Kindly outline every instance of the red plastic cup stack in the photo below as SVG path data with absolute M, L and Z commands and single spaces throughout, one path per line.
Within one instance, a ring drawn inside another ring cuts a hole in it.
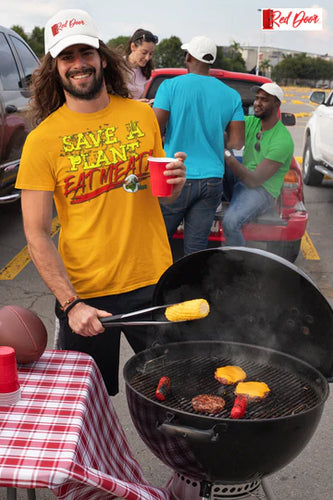
M 164 172 L 166 169 L 166 164 L 177 160 L 176 158 L 156 157 L 148 157 L 149 166 L 151 183 L 152 194 L 155 196 L 159 196 L 164 197 L 171 196 L 173 191 L 173 185 L 167 183 L 167 179 L 173 178 L 170 176 L 165 176 Z
M 15 351 L 12 347 L 6 346 L 0 346 L 0 406 L 7 406 L 16 404 L 20 400 L 21 396 L 21 390 L 18 379 L 17 363 L 16 362 Z

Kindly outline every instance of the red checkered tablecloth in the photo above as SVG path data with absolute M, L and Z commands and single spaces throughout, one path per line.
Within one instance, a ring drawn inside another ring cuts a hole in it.
M 88 355 L 71 351 L 52 351 L 48 350 L 36 363 L 28 365 L 19 365 L 19 380 L 22 392 L 20 401 L 14 406 L 0 406 L 0 485 L 21 488 L 50 488 L 59 499 L 99 500 L 117 498 L 125 498 L 131 500 L 169 500 L 169 494 L 164 488 L 155 488 L 147 482 L 139 465 L 133 457 L 127 440 L 104 384 L 100 373 L 93 359 Z

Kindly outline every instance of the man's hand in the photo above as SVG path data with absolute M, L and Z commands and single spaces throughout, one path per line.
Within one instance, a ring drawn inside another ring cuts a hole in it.
M 69 325 L 73 332 L 82 336 L 87 337 L 92 337 L 104 332 L 104 328 L 99 320 L 100 317 L 105 317 L 110 316 L 110 313 L 106 311 L 97 309 L 88 305 L 83 302 L 78 302 L 68 313 L 68 319 Z
M 186 166 L 184 165 L 187 155 L 183 152 L 178 152 L 174 155 L 177 160 L 169 163 L 166 166 L 166 170 L 164 173 L 165 176 L 172 176 L 172 178 L 167 178 L 167 183 L 173 185 L 173 192 L 171 196 L 167 197 L 159 197 L 161 203 L 166 204 L 171 203 L 176 200 L 180 193 L 185 183 L 186 179 Z
M 150 105 L 151 106 L 153 105 L 154 101 L 154 99 L 141 98 L 139 99 L 138 100 L 138 101 L 146 103 Z
M 282 164 L 278 162 L 264 158 L 257 166 L 254 171 L 252 171 L 240 162 L 233 155 L 228 149 L 225 149 L 224 156 L 225 162 L 232 170 L 234 174 L 250 188 L 256 188 L 260 186 L 267 180 L 275 174 Z

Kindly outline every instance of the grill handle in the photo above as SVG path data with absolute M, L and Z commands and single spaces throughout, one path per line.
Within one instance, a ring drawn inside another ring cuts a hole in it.
M 164 434 L 169 435 L 176 437 L 180 437 L 191 441 L 210 442 L 217 442 L 222 438 L 221 434 L 227 431 L 228 425 L 226 424 L 220 424 L 209 429 L 205 430 L 200 430 L 192 427 L 173 424 L 169 422 L 165 422 L 157 426 L 157 429 Z

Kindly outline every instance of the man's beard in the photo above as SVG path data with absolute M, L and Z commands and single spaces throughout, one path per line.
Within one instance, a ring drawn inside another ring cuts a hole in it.
M 274 111 L 273 107 L 268 109 L 265 109 L 267 110 L 257 112 L 257 114 L 254 110 L 254 116 L 261 119 L 268 119 L 273 115 Z
M 104 78 L 102 64 L 100 70 L 97 75 L 96 72 L 93 68 L 93 79 L 91 83 L 88 87 L 84 88 L 75 87 L 72 83 L 70 76 L 76 72 L 70 72 L 66 73 L 66 79 L 61 78 L 61 83 L 65 91 L 72 96 L 79 99 L 87 100 L 91 100 L 98 96 L 103 86 Z M 88 71 L 91 71 L 90 67 Z M 82 71 L 78 72 L 82 74 Z

